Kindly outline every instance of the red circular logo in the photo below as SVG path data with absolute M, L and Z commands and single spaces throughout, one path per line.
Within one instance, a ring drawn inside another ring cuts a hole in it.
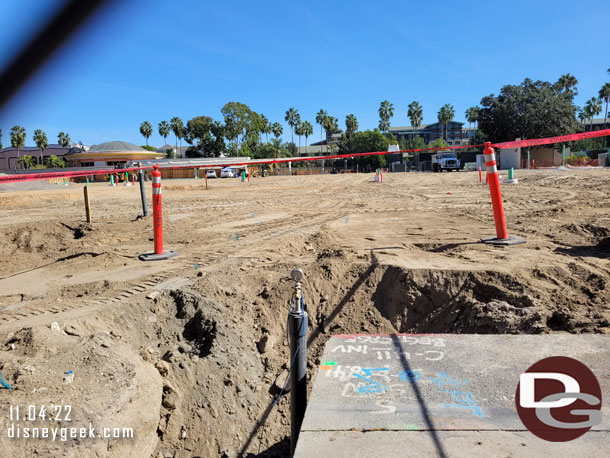
M 543 359 L 530 366 L 520 377 L 515 399 L 518 414 L 525 427 L 539 438 L 554 442 L 564 442 L 576 439 L 586 433 L 592 427 L 601 423 L 601 415 L 602 397 L 600 384 L 591 370 L 581 362 L 568 357 L 557 356 Z

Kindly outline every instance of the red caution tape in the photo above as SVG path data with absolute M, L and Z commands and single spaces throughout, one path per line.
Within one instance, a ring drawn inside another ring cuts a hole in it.
M 523 140 L 498 143 L 490 146 L 502 149 L 533 146 L 574 141 L 591 138 L 606 136 L 610 135 L 610 129 L 604 129 L 606 130 L 601 130 L 589 132 L 573 134 L 561 136 L 537 139 Z
M 136 171 L 143 169 L 149 169 L 153 167 L 145 168 L 140 168 L 115 169 L 105 170 L 90 170 L 59 172 L 53 172 L 33 173 L 12 175 L 0 176 L 0 183 L 24 182 L 27 181 L 46 180 L 59 178 L 78 177 L 96 175 L 102 175 L 106 174 L 111 175 L 117 173 Z
M 393 152 L 383 151 L 325 156 L 273 159 L 259 161 L 255 160 L 246 162 L 229 162 L 222 164 L 198 165 L 190 165 L 167 167 L 161 167 L 161 170 L 168 169 L 177 169 L 212 168 L 238 166 L 255 166 L 265 164 L 295 162 L 327 160 L 404 153 L 431 151 L 441 151 L 482 147 L 485 145 L 458 145 L 444 147 L 415 149 L 394 151 Z M 0 183 L 9 183 L 60 178 L 77 177 L 110 174 L 152 169 L 152 167 L 136 167 L 132 168 L 105 170 L 88 170 L 64 172 L 51 172 L 24 174 L 0 176 Z M 491 146 L 500 149 L 532 146 L 573 141 L 610 135 L 610 129 L 538 139 L 524 140 L 492 144 Z

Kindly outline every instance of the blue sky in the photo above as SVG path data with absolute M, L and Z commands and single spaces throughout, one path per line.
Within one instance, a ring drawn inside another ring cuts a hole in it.
M 156 127 L 159 122 L 179 115 L 184 121 L 201 114 L 221 119 L 220 109 L 228 101 L 240 101 L 284 126 L 284 139 L 289 140 L 291 131 L 284 121 L 284 112 L 291 106 L 314 125 L 314 135 L 308 142 L 319 140 L 319 127 L 313 122 L 320 107 L 339 118 L 342 127 L 346 114 L 355 113 L 361 130 L 377 127 L 379 102 L 389 98 L 396 110 L 391 125 L 409 125 L 406 106 L 415 99 L 423 105 L 424 123 L 436 122 L 437 110 L 445 103 L 454 104 L 457 121 L 464 121 L 464 111 L 491 93 L 497 94 L 504 84 L 518 84 L 526 78 L 554 81 L 567 71 L 579 79 L 576 104 L 583 105 L 610 77 L 605 71 L 610 67 L 610 3 L 606 1 L 479 1 L 463 2 L 379 1 L 237 2 L 120 0 L 95 19 L 49 62 L 0 113 L 3 146 L 10 145 L 9 130 L 14 123 L 26 127 L 29 146 L 34 129 L 42 128 L 54 143 L 59 131 L 67 131 L 73 140 L 91 144 L 118 139 L 144 145 L 138 126 L 146 119 L 156 128 L 150 143 L 156 146 L 163 144 Z M 0 5 L 0 67 L 59 3 L 48 0 L 1 0 Z

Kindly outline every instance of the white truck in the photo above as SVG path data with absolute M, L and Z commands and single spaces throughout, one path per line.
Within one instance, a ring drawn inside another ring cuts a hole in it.
M 459 171 L 460 167 L 460 161 L 454 153 L 448 152 L 443 153 L 439 153 L 431 155 L 432 169 L 435 172 L 441 172 L 444 170 L 453 171 L 451 170 Z

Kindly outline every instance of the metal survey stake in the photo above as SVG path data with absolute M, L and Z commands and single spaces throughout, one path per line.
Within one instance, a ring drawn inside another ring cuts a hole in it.
M 290 341 L 290 373 L 291 419 L 290 456 L 294 455 L 302 422 L 304 417 L 307 403 L 307 326 L 308 316 L 304 308 L 304 301 L 300 283 L 304 277 L 303 271 L 299 267 L 291 271 L 291 279 L 296 282 L 288 317 L 288 329 Z
M 149 216 L 148 215 L 148 211 L 146 199 L 145 188 L 145 178 L 144 169 L 140 168 L 139 173 L 139 177 L 140 187 L 141 197 L 143 212 L 143 217 Z M 138 165 L 139 167 L 142 167 L 141 161 Z

